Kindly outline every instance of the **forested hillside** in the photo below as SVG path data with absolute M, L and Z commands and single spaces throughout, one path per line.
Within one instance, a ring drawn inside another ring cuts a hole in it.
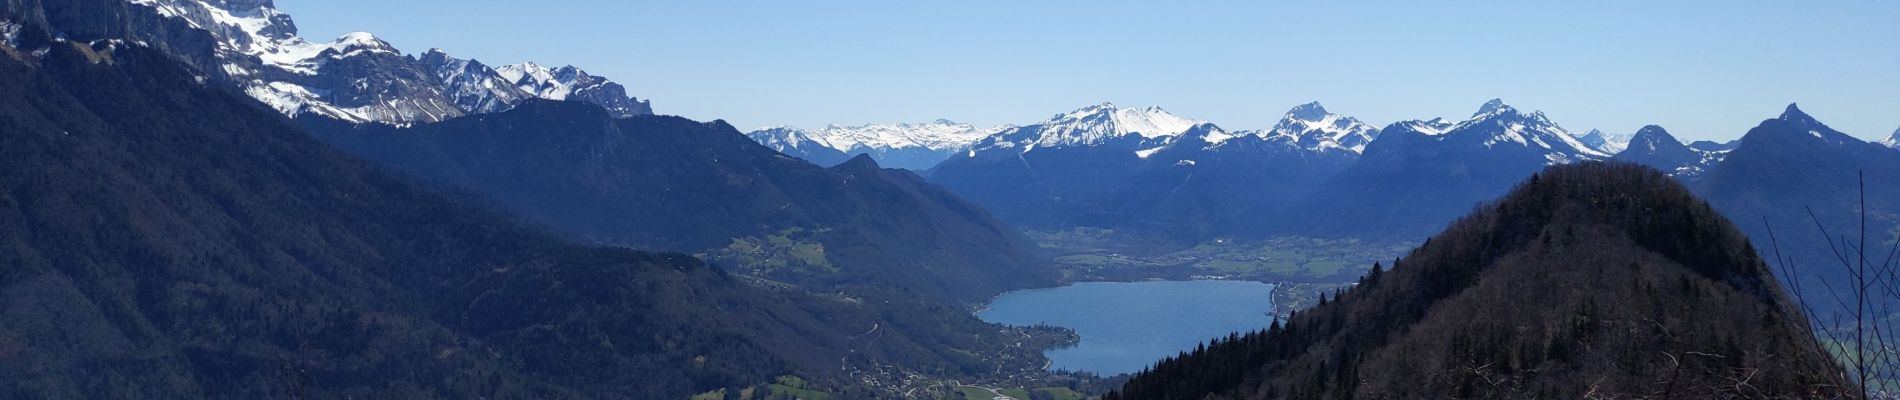
M 121 41 L 55 41 L 30 25 L 15 46 L 0 46 L 0 212 L 0 398 L 680 398 L 707 390 L 763 384 L 783 375 L 801 375 L 821 387 L 858 387 L 866 369 L 892 365 L 941 376 L 994 371 L 1004 340 L 959 309 L 901 294 L 835 300 L 756 290 L 689 256 L 575 245 L 488 210 L 453 200 L 321 144 L 250 99 L 204 84 L 163 54 Z M 873 342 L 860 338 L 864 331 L 894 324 Z
M 1845 375 L 1814 339 L 1804 317 L 1795 311 L 1745 236 L 1671 177 L 1644 167 L 1594 162 L 1548 168 L 1515 188 L 1508 196 L 1456 222 L 1388 270 L 1376 269 L 1356 286 L 1263 332 L 1231 337 L 1162 363 L 1131 381 L 1108 399 L 1278 398 L 1832 398 L 1841 394 Z
M 975 303 L 1008 289 L 1053 284 L 1055 276 L 1027 238 L 979 208 L 902 170 L 885 171 L 866 157 L 827 170 L 787 156 L 755 143 L 723 121 L 704 123 L 677 117 L 645 116 L 617 119 L 594 105 L 572 102 L 528 101 L 512 110 L 408 128 L 343 124 L 320 118 L 299 119 L 312 134 L 351 153 L 437 183 L 476 190 L 515 212 L 587 241 L 649 249 L 710 253 L 715 259 L 755 276 L 814 289 L 896 287 L 949 299 Z

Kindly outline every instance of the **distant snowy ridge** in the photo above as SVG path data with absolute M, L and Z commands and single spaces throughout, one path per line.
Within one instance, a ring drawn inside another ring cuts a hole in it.
M 1257 157 L 1277 157 L 1289 154 L 1327 154 L 1355 159 L 1378 134 L 1378 129 L 1355 118 L 1329 113 L 1316 101 L 1291 108 L 1273 127 L 1266 130 L 1227 131 L 1211 123 L 1200 124 L 1166 146 L 1137 151 L 1137 157 L 1146 158 L 1169 151 L 1176 157 L 1190 157 L 1236 145 L 1249 148 Z M 1182 160 L 1188 165 L 1198 164 L 1197 160 Z M 1199 147 L 1199 149 L 1181 149 L 1184 147 Z
M 1123 108 L 1111 103 L 1102 103 L 1055 115 L 1042 122 L 1000 130 L 970 146 L 964 156 L 975 157 L 983 153 L 1008 151 L 1023 154 L 1050 148 L 1099 148 L 1132 152 L 1140 158 L 1148 158 L 1170 147 L 1197 146 L 1210 150 L 1227 145 L 1234 138 L 1252 138 L 1269 145 L 1310 153 L 1336 152 L 1356 157 L 1379 135 L 1379 128 L 1355 118 L 1328 112 L 1318 101 L 1295 106 L 1273 125 L 1265 130 L 1228 131 L 1203 120 L 1180 116 L 1159 107 Z
M 786 138 L 790 140 L 809 140 L 819 145 L 843 151 L 874 149 L 884 150 L 914 148 L 944 151 L 960 150 L 987 136 L 1012 127 L 1008 125 L 986 128 L 978 128 L 972 125 L 941 119 L 925 123 L 873 124 L 850 126 L 828 125 L 815 131 L 786 126 L 779 126 L 762 128 L 756 131 L 777 131 L 792 134 L 802 139 Z
M 1888 147 L 1896 149 L 1900 149 L 1900 129 L 1896 129 L 1894 133 L 1888 138 L 1880 141 L 1879 143 Z
M 1587 145 L 1602 152 L 1609 154 L 1616 154 L 1625 150 L 1630 144 L 1635 135 L 1631 134 L 1619 134 L 1615 135 L 1607 134 L 1597 129 L 1593 129 L 1588 132 L 1578 136 L 1578 139 Z
M 1044 124 L 1040 135 L 1032 144 L 1044 147 L 1075 145 L 1092 145 L 1123 137 L 1136 136 L 1146 139 L 1162 139 L 1174 137 L 1205 121 L 1178 116 L 1158 107 L 1153 106 L 1142 108 L 1119 108 L 1110 102 L 1055 116 Z
M 594 102 L 619 117 L 651 113 L 650 104 L 625 95 L 619 84 L 567 67 L 532 86 L 532 90 L 521 87 L 521 79 L 505 79 L 498 71 L 478 62 L 453 58 L 437 49 L 417 57 L 404 55 L 400 50 L 369 33 L 349 33 L 328 42 L 312 42 L 298 36 L 292 17 L 275 9 L 270 0 L 126 0 L 162 16 L 184 21 L 189 27 L 207 32 L 215 42 L 215 67 L 205 72 L 286 114 L 315 113 L 352 122 L 375 122 L 402 124 L 438 121 L 467 114 L 503 111 L 529 98 Z
M 940 119 L 924 123 L 872 124 L 850 126 L 828 125 L 820 129 L 810 130 L 787 126 L 765 127 L 748 133 L 749 137 L 770 148 L 823 165 L 835 164 L 857 154 L 867 154 L 884 166 L 919 170 L 926 169 L 967 148 L 979 140 L 1015 126 L 1007 125 L 988 128 L 978 128 L 972 125 Z
M 1132 108 L 1121 108 L 1111 103 L 1103 103 L 1056 115 L 1040 123 L 1004 129 L 980 140 L 971 146 L 968 154 L 997 151 L 1030 152 L 1040 148 L 1089 147 L 1108 147 L 1140 152 L 1151 152 L 1173 142 L 1176 137 L 1205 121 L 1178 116 L 1158 107 Z

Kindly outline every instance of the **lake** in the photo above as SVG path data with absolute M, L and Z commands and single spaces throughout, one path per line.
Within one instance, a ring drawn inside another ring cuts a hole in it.
M 983 320 L 1000 324 L 1021 326 L 1043 324 L 1073 329 L 1082 338 L 1076 346 L 1046 351 L 1052 370 L 1088 371 L 1104 376 L 1137 372 L 1164 358 L 1194 347 L 1210 339 L 1265 328 L 1272 322 L 1272 285 L 1258 282 L 1226 281 L 1152 281 L 1148 282 L 1092 282 L 1054 288 L 1023 290 L 1006 293 L 992 300 L 987 309 L 976 314 Z

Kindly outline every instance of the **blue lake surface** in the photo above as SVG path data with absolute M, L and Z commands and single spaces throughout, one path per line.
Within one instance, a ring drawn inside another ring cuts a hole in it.
M 992 300 L 977 317 L 989 322 L 1021 326 L 1043 324 L 1074 329 L 1081 337 L 1079 345 L 1045 352 L 1052 362 L 1050 369 L 1092 372 L 1103 376 L 1137 372 L 1164 358 L 1195 347 L 1205 341 L 1232 333 L 1263 329 L 1272 323 L 1272 285 L 1258 282 L 1224 281 L 1153 281 L 1149 282 L 1090 282 L 1055 288 L 1023 290 L 1006 293 Z

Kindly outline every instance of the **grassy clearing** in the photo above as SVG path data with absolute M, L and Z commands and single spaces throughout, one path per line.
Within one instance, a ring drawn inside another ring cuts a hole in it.
M 1032 389 L 999 389 L 995 393 L 987 388 L 972 386 L 960 386 L 956 388 L 963 399 L 972 400 L 993 400 L 998 391 L 1005 396 L 1021 400 L 1027 400 L 1032 398 L 1032 392 L 1046 394 L 1055 400 L 1086 400 L 1089 396 L 1066 387 L 1040 387 Z
M 1035 389 L 1038 392 L 1049 393 L 1055 400 L 1083 400 L 1088 397 L 1081 393 L 1065 387 L 1044 387 Z
M 990 400 L 994 398 L 994 393 L 987 389 L 978 387 L 968 386 L 958 386 L 957 389 L 964 399 L 969 400 Z
M 817 241 L 812 233 L 798 228 L 790 228 L 772 235 L 736 237 L 725 247 L 712 250 L 701 256 L 729 266 L 734 266 L 758 276 L 764 276 L 776 271 L 790 270 L 820 273 L 836 273 L 839 269 L 829 261 L 823 244 Z
M 1091 228 L 1076 228 L 1059 231 L 1030 232 L 1031 237 L 1056 254 L 1055 261 L 1078 280 L 1098 279 L 1102 280 L 1222 278 L 1282 282 L 1331 283 L 1351 282 L 1368 270 L 1373 262 L 1389 262 L 1413 248 L 1412 243 L 1378 243 L 1349 239 L 1321 239 L 1297 237 L 1279 237 L 1262 240 L 1213 240 L 1185 249 L 1161 253 L 1141 253 L 1137 244 L 1118 243 L 1114 231 Z
M 831 400 L 831 395 L 827 393 L 810 388 L 808 383 L 802 379 L 794 376 L 780 376 L 776 382 L 770 385 L 770 389 L 773 395 L 788 396 L 806 400 Z

